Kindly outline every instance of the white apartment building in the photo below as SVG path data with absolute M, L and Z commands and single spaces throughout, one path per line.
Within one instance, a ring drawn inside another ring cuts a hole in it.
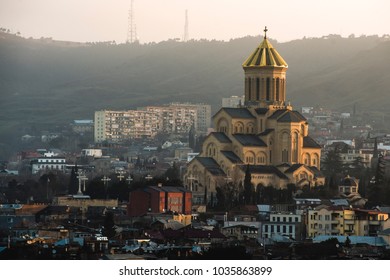
M 36 174 L 42 171 L 53 172 L 65 172 L 66 168 L 66 162 L 65 158 L 61 157 L 41 157 L 36 160 L 32 162 L 32 174 Z
M 278 235 L 282 236 L 296 240 L 303 240 L 305 235 L 304 228 L 304 223 L 302 217 L 302 215 L 290 213 L 271 213 L 269 222 L 264 222 L 262 225 L 262 238 L 272 238 Z

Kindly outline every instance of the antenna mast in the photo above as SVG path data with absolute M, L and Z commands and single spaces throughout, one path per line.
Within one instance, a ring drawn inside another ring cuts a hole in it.
M 134 23 L 134 10 L 133 8 L 134 0 L 131 0 L 130 9 L 129 8 L 128 19 L 128 26 L 127 35 L 127 39 L 126 43 L 134 43 L 136 40 L 136 27 Z
M 185 10 L 185 23 L 184 30 L 183 41 L 186 42 L 187 42 L 189 38 L 188 27 L 188 12 L 189 11 Z

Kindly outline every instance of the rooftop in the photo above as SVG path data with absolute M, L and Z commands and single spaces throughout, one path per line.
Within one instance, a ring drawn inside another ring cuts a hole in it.
M 241 144 L 244 146 L 254 146 L 265 147 L 267 146 L 266 143 L 257 136 L 256 135 L 242 134 L 233 134 L 232 136 Z
M 265 35 L 263 40 L 261 43 L 245 61 L 242 65 L 244 67 L 265 67 L 269 66 L 276 67 L 282 67 L 287 68 L 288 66 L 285 61 L 268 40 Z

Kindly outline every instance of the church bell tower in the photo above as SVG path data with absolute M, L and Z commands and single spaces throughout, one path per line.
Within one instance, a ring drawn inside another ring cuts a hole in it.
M 242 65 L 245 73 L 245 105 L 254 105 L 260 107 L 266 107 L 269 105 L 284 106 L 286 98 L 286 73 L 288 66 L 285 61 L 272 45 L 267 38 L 267 27 L 264 28 L 264 38 L 262 42 L 246 60 Z

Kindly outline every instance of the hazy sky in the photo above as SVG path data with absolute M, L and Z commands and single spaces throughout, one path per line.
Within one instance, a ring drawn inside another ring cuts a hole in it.
M 347 36 L 353 33 L 358 36 L 362 34 L 370 35 L 375 34 L 381 35 L 390 33 L 390 0 L 280 0 L 276 1 L 250 0 L 134 0 L 134 17 L 137 29 L 137 34 L 141 43 L 166 40 L 172 38 L 182 38 L 184 33 L 184 26 L 185 10 L 188 9 L 189 27 L 189 38 L 194 39 L 208 39 L 227 40 L 248 35 L 256 36 L 263 33 L 264 26 L 267 25 L 270 37 L 282 42 L 305 37 L 319 37 L 330 34 L 339 34 L 343 36 Z M 125 42 L 127 37 L 128 15 L 131 0 L 0 0 L 0 27 L 10 29 L 14 34 L 18 31 L 25 37 L 51 37 L 57 40 L 84 41 L 110 41 L 114 40 L 118 43 Z

